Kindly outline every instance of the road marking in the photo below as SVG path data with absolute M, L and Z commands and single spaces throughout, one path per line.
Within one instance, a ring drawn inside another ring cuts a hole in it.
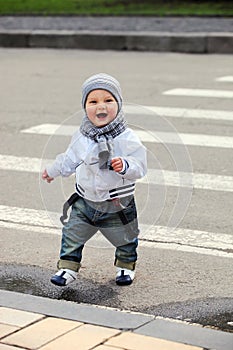
M 233 82 L 233 76 L 225 76 L 217 78 L 214 80 L 221 82 Z
M 0 205 L 0 220 L 7 223 L 14 223 L 26 225 L 34 226 L 38 228 L 42 228 L 47 227 L 48 229 L 52 228 L 53 229 L 58 228 L 60 214 L 55 212 L 48 212 L 44 210 L 39 210 L 26 208 L 6 206 L 4 205 Z
M 141 224 L 140 240 L 142 245 L 164 249 L 180 250 L 195 253 L 205 254 L 233 258 L 233 236 L 231 235 L 220 233 L 213 233 L 205 231 L 192 230 L 181 228 L 175 228 L 160 226 Z M 33 232 L 60 235 L 62 226 L 59 222 L 60 213 L 48 212 L 44 210 L 38 210 L 26 208 L 13 207 L 0 205 L 0 227 Z M 105 238 L 100 235 L 97 238 L 98 241 L 105 240 Z M 93 237 L 93 243 L 95 240 Z
M 153 169 L 148 169 L 147 175 L 142 179 L 138 180 L 138 182 L 151 184 L 156 185 L 168 186 L 183 187 L 199 189 L 204 190 L 208 190 L 229 192 L 233 192 L 233 177 L 229 176 L 224 176 L 220 175 L 197 173 L 192 173 L 173 171 Z M 50 164 L 54 161 L 47 159 L 42 160 L 38 158 L 21 157 L 2 155 L 0 155 L 0 169 L 5 170 L 28 172 L 37 173 L 41 172 L 46 164 Z
M 132 105 L 128 105 L 124 107 L 125 112 L 131 114 L 141 114 L 139 115 L 145 114 L 153 116 L 152 112 L 159 116 L 179 118 L 187 118 L 200 119 L 233 121 L 233 115 L 232 111 L 210 110 L 196 109 L 180 108 L 170 107 L 148 106 Z
M 181 88 L 177 88 L 175 89 L 174 89 L 163 92 L 164 95 L 186 96 L 201 97 L 224 98 L 233 98 L 233 91 L 226 90 L 222 90 L 202 89 L 197 89 Z
M 42 172 L 40 171 L 43 170 L 42 165 L 43 164 L 42 160 L 38 158 L 22 157 L 13 156 L 5 155 L 0 155 L 0 169 L 5 170 L 18 171 L 22 171 L 36 173 Z M 49 160 L 45 161 L 45 163 L 50 163 L 53 161 Z
M 140 224 L 142 232 L 141 236 L 144 240 L 151 241 L 157 241 L 163 243 L 167 243 L 165 242 L 180 244 L 190 246 L 203 247 L 216 249 L 229 250 L 233 250 L 233 237 L 232 235 L 213 233 L 205 231 L 194 230 L 181 228 L 175 228 L 160 226 L 151 225 L 146 225 Z
M 143 142 L 151 143 L 187 145 L 192 146 L 210 147 L 223 148 L 233 148 L 233 137 L 224 136 L 220 136 L 200 134 L 180 133 L 176 133 L 156 131 L 134 130 L 135 132 L 141 140 Z M 48 124 L 41 124 L 27 129 L 21 130 L 22 133 L 37 134 L 47 135 L 66 136 L 71 136 L 80 127 L 77 125 L 70 125 Z
M 233 192 L 233 177 L 229 176 L 225 176 L 210 174 L 192 173 L 182 172 L 168 171 L 153 169 L 148 169 L 147 175 L 142 179 L 138 180 L 138 182 L 166 186 L 184 187 L 191 188 L 206 190 L 222 191 L 227 192 Z

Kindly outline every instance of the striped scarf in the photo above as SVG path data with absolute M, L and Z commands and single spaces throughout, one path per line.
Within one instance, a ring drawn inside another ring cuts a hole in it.
M 99 157 L 99 169 L 105 169 L 109 168 L 111 160 L 113 156 L 113 144 L 112 139 L 124 132 L 127 126 L 124 117 L 123 111 L 120 111 L 114 120 L 108 124 L 100 128 L 96 127 L 88 118 L 86 115 L 83 118 L 80 128 L 80 132 L 85 136 L 93 140 L 98 143 L 99 151 L 98 153 Z

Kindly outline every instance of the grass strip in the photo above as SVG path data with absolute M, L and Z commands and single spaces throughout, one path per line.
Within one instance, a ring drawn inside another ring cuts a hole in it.
M 189 1 L 167 0 L 146 0 L 142 1 L 136 0 L 0 0 L 0 15 L 85 15 L 109 15 L 118 16 L 118 15 L 167 16 L 233 16 L 233 1 L 219 1 L 211 0 L 207 1 L 193 0 Z

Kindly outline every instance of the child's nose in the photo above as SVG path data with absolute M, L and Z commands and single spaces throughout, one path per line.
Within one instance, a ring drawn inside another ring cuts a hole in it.
M 98 105 L 98 110 L 102 110 L 101 111 L 106 109 L 106 107 L 105 103 L 102 103 Z

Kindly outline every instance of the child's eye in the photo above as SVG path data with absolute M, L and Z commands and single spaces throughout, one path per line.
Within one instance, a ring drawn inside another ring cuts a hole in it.
M 111 103 L 109 102 L 114 102 L 114 100 L 112 99 L 107 99 L 106 102 Z
M 95 104 L 97 102 L 95 100 L 91 100 L 90 102 L 89 100 L 89 104 Z

